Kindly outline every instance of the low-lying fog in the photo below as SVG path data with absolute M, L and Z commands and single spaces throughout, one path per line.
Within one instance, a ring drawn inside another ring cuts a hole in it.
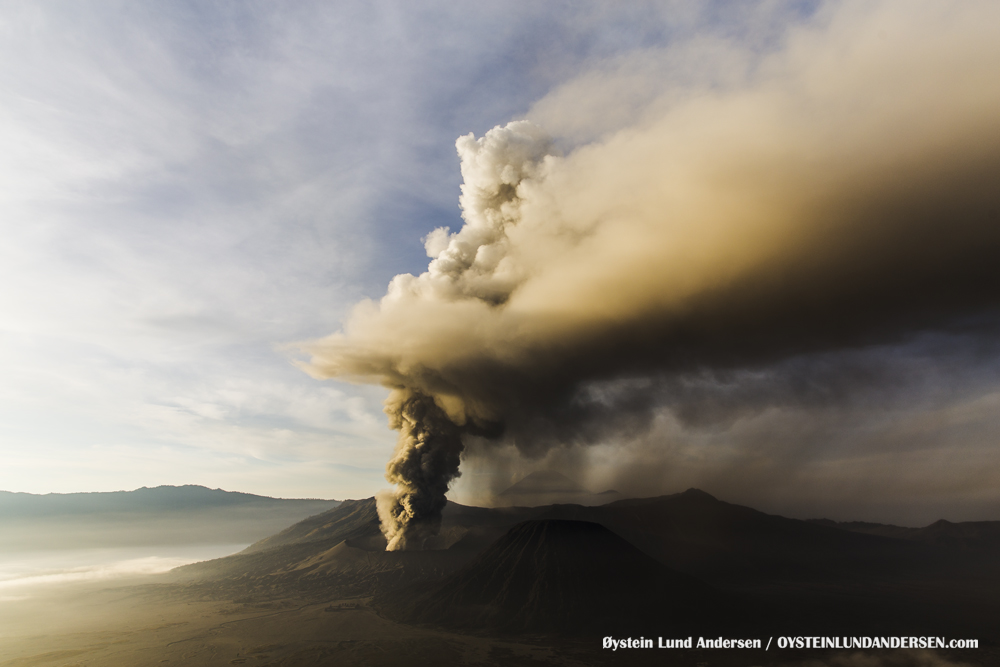
M 95 642 L 116 645 L 133 632 L 182 623 L 193 613 L 187 601 L 160 599 L 157 587 L 136 587 L 161 581 L 157 576 L 181 565 L 229 555 L 300 520 L 338 505 L 337 501 L 276 499 L 195 486 L 165 486 L 110 493 L 36 494 L 0 492 L 0 662 L 31 656 L 60 660 L 74 657 L 65 651 L 97 650 Z M 111 662 L 104 654 L 94 663 L 75 656 L 70 663 L 137 665 L 143 663 L 133 654 Z
M 0 552 L 0 654 L 15 637 L 48 632 L 66 624 L 74 625 L 93 617 L 94 603 L 117 589 L 121 595 L 124 586 L 155 581 L 149 577 L 189 563 L 221 557 L 245 549 L 246 544 L 199 544 L 170 546 L 69 549 L 34 551 Z
M 118 548 L 101 548 L 0 553 L 0 605 L 16 602 L 35 596 L 40 592 L 56 590 L 61 586 L 84 583 L 107 582 L 143 575 L 162 573 L 181 565 L 225 556 L 246 548 L 247 544 L 223 544 L 219 545 L 197 545 Z

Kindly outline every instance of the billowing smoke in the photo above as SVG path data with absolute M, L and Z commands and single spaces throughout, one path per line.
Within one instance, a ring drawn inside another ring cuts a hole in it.
M 382 493 L 377 497 L 377 505 L 387 542 L 387 550 L 395 550 L 406 545 L 418 546 L 438 532 L 441 511 L 446 503 L 445 495 L 451 482 L 458 474 L 462 445 L 460 428 L 449 419 L 430 397 L 405 389 L 396 389 L 386 401 L 386 411 L 390 418 L 390 426 L 399 432 L 399 443 L 393 457 L 387 465 L 386 479 L 396 487 L 394 492 Z
M 625 439 L 641 429 L 653 405 L 683 404 L 687 387 L 712 385 L 714 377 L 735 377 L 794 359 L 905 341 L 922 332 L 993 332 L 1000 298 L 1000 100 L 1000 4 L 986 2 L 955 5 L 846 2 L 821 9 L 812 24 L 792 30 L 779 50 L 758 60 L 752 72 L 723 86 L 669 90 L 631 125 L 559 156 L 542 128 L 523 120 L 457 141 L 463 176 L 461 230 L 436 229 L 424 239 L 431 262 L 425 274 L 396 276 L 381 301 L 358 303 L 341 332 L 308 345 L 310 373 L 391 387 L 385 410 L 401 436 L 386 476 L 396 491 L 379 499 L 380 512 L 390 549 L 416 547 L 433 532 L 468 439 L 509 443 L 531 456 L 554 445 Z

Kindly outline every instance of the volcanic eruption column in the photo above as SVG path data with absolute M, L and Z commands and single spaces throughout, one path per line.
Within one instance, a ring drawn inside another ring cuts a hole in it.
M 388 544 L 386 550 L 397 550 L 409 545 L 419 545 L 437 532 L 449 485 L 459 474 L 460 457 L 463 447 L 460 430 L 429 397 L 407 389 L 396 389 L 385 403 L 385 411 L 389 415 L 391 428 L 399 431 L 399 440 L 394 454 L 386 468 L 386 479 L 396 487 L 394 491 L 380 493 L 377 498 L 377 508 Z
M 438 228 L 424 239 L 428 254 L 432 259 L 427 272 L 418 277 L 403 274 L 394 279 L 376 314 L 363 306 L 354 313 L 354 323 L 363 329 L 367 321 L 376 329 L 363 335 L 371 342 L 386 334 L 396 339 L 384 345 L 373 344 L 361 352 L 341 335 L 328 338 L 319 349 L 312 349 L 323 374 L 380 382 L 393 388 L 384 408 L 392 428 L 400 432 L 395 452 L 387 465 L 386 478 L 396 489 L 378 494 L 376 503 L 389 550 L 420 547 L 427 538 L 437 533 L 449 485 L 458 476 L 463 432 L 487 433 L 496 428 L 491 410 L 475 412 L 463 397 L 466 392 L 451 386 L 442 372 L 425 366 L 427 360 L 445 358 L 460 351 L 450 347 L 457 337 L 452 330 L 439 337 L 424 330 L 415 340 L 443 345 L 448 350 L 422 349 L 403 356 L 419 359 L 415 368 L 392 352 L 407 348 L 404 338 L 411 327 L 405 322 L 395 329 L 371 322 L 395 315 L 409 321 L 440 316 L 453 325 L 463 319 L 449 310 L 435 314 L 433 304 L 482 307 L 491 310 L 503 305 L 519 278 L 502 264 L 508 246 L 504 230 L 515 223 L 518 216 L 518 187 L 522 180 L 537 171 L 551 144 L 539 128 L 522 120 L 494 130 L 478 140 L 470 134 L 457 140 L 464 183 L 460 199 L 465 225 L 456 235 L 445 228 Z M 412 304 L 420 304 L 421 311 L 407 316 Z
M 842 2 L 819 14 L 818 24 L 792 29 L 784 47 L 764 57 L 752 75 L 727 89 L 694 90 L 678 96 L 639 123 L 557 157 L 545 132 L 521 120 L 457 142 L 462 174 L 462 230 L 435 229 L 423 240 L 431 261 L 425 274 L 395 276 L 382 300 L 358 303 L 341 332 L 302 346 L 313 358 L 302 367 L 314 375 L 382 385 L 392 390 L 384 408 L 400 437 L 385 476 L 396 488 L 378 496 L 378 509 L 390 550 L 420 547 L 437 529 L 449 484 L 458 476 L 465 435 L 499 436 L 528 454 L 545 449 L 544 433 L 560 444 L 584 442 L 602 429 L 566 428 L 599 413 L 604 421 L 649 409 L 648 402 L 620 400 L 621 379 L 646 379 L 641 391 L 660 391 L 662 410 L 675 403 L 671 382 L 727 370 L 771 368 L 785 358 L 898 342 L 915 332 L 993 327 L 1000 300 L 1000 95 L 1000 5 L 991 2 L 941 3 Z

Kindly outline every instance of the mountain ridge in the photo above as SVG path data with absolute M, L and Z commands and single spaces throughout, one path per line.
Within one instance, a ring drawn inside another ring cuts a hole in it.
M 606 531 L 629 545 L 616 550 L 622 564 L 612 569 L 647 573 L 646 580 L 656 583 L 664 571 L 699 581 L 721 594 L 717 607 L 739 611 L 734 629 L 781 627 L 786 631 L 813 635 L 832 632 L 991 632 L 998 605 L 983 582 L 1000 581 L 998 553 L 868 534 L 771 514 L 726 502 L 698 489 L 653 498 L 621 500 L 600 506 L 562 505 L 484 508 L 448 503 L 443 512 L 440 536 L 430 550 L 386 552 L 373 498 L 354 500 L 290 526 L 236 555 L 177 568 L 167 578 L 198 593 L 254 601 L 273 600 L 294 591 L 324 599 L 369 599 L 390 618 L 455 627 L 463 631 L 566 632 L 589 626 L 585 616 L 553 628 L 540 621 L 549 613 L 573 616 L 581 608 L 609 629 L 622 617 L 634 628 L 678 628 L 679 620 L 653 608 L 653 597 L 627 608 L 624 601 L 592 605 L 578 595 L 562 572 L 586 566 L 587 556 L 574 560 L 546 555 L 568 552 L 543 540 L 540 560 L 518 556 L 516 527 L 527 522 L 587 524 L 596 549 Z M 548 592 L 526 593 L 527 576 L 511 574 L 526 562 L 534 562 Z M 662 600 L 676 599 L 679 608 L 691 611 L 714 592 L 684 597 L 658 584 Z M 521 618 L 504 611 L 505 595 L 532 603 L 539 613 Z M 616 579 L 599 568 L 582 577 Z M 625 588 L 643 591 L 639 580 L 619 583 Z M 482 583 L 495 576 L 507 583 L 491 588 Z M 453 607 L 466 609 L 456 617 L 449 609 Z M 583 540 L 576 553 L 589 552 Z M 420 620 L 425 608 L 437 609 Z
M 0 510 L 10 517 L 12 512 L 20 512 L 24 515 L 67 514 L 80 514 L 98 511 L 132 511 L 186 509 L 193 507 L 216 507 L 246 504 L 335 503 L 340 501 L 314 498 L 287 499 L 219 489 L 212 489 L 199 485 L 161 485 L 156 487 L 142 487 L 129 491 L 58 493 L 36 494 L 20 492 L 0 491 Z
M 166 545 L 219 544 L 243 545 L 260 540 L 291 524 L 339 505 L 339 500 L 282 499 L 192 485 L 176 486 L 144 487 L 131 491 L 60 494 L 35 494 L 0 492 L 0 529 L 3 533 L 0 551 L 9 552 L 38 550 Z
M 1000 549 L 1000 521 L 981 521 L 953 522 L 942 519 L 922 527 L 906 527 L 889 524 L 856 521 L 838 522 L 826 519 L 811 519 L 809 522 L 858 533 L 882 536 L 908 541 L 977 550 Z

